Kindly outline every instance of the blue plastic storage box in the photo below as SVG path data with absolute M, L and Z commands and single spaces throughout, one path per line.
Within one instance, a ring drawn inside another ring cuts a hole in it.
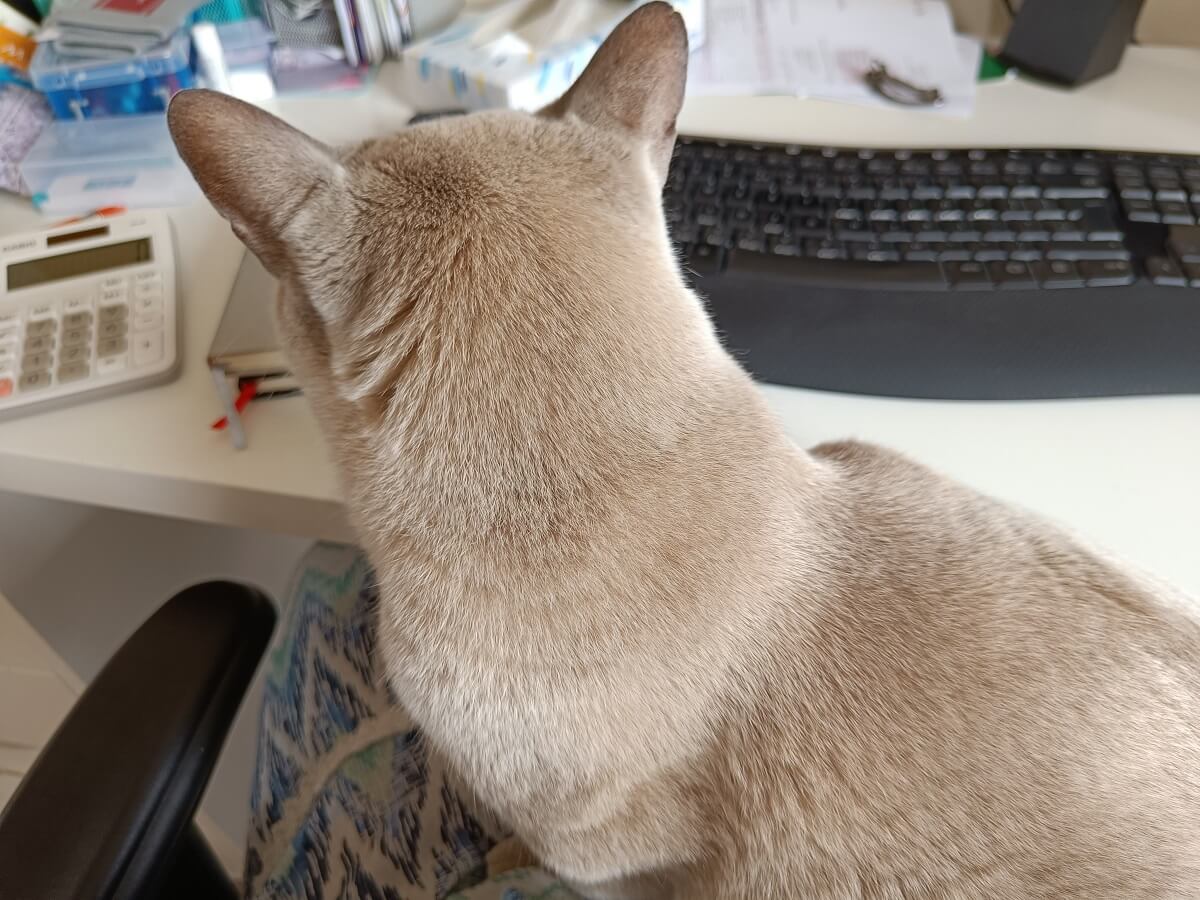
M 39 45 L 30 66 L 30 76 L 35 87 L 47 97 L 57 119 L 83 119 L 164 111 L 174 93 L 195 85 L 190 38 L 185 31 L 179 31 L 169 40 L 143 53 L 120 60 L 81 60 L 60 56 L 52 41 Z

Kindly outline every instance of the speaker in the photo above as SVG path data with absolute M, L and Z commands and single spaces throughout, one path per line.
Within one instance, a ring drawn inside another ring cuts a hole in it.
M 1144 0 L 1024 0 L 1015 17 L 1001 56 L 1004 61 L 1029 74 L 1067 85 L 1077 85 L 1108 73 L 1116 68 L 1133 33 Z

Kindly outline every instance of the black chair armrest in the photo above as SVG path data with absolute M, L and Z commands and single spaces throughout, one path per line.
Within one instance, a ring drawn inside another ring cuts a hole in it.
M 152 896 L 167 872 L 173 854 L 191 822 L 226 735 L 272 633 L 276 614 L 269 599 L 255 589 L 226 582 L 210 582 L 183 590 L 152 615 L 117 652 L 83 694 L 39 756 L 0 817 L 0 900 L 98 900 Z

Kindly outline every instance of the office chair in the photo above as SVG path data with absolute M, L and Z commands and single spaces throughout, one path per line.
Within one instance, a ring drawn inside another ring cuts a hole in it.
M 0 900 L 225 900 L 244 896 L 280 898 L 337 897 L 427 900 L 464 890 L 477 900 L 543 895 L 553 882 L 548 874 L 529 869 L 522 880 L 534 893 L 514 893 L 508 885 L 477 884 L 486 877 L 485 852 L 507 832 L 455 779 L 390 692 L 375 645 L 376 580 L 368 562 L 355 547 L 318 543 L 306 553 L 279 608 L 279 629 L 262 666 L 263 694 L 255 770 L 247 807 L 250 819 L 243 886 L 232 883 L 192 821 L 228 730 L 276 628 L 276 609 L 263 593 L 229 582 L 210 582 L 187 589 L 170 600 L 133 634 L 86 690 L 0 814 Z
M 276 616 L 271 600 L 253 588 L 215 580 L 186 589 L 169 600 L 127 640 L 83 694 L 45 748 L 0 816 L 0 900 L 135 900 L 160 896 L 181 900 L 232 900 L 240 895 L 197 830 L 192 820 L 225 738 L 274 628 Z

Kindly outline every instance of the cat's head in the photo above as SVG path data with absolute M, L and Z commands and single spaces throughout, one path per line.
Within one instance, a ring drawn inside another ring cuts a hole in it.
M 670 365 L 649 342 L 681 330 L 679 309 L 666 309 L 656 298 L 678 293 L 678 274 L 663 224 L 660 201 L 684 91 L 688 39 L 681 18 L 664 2 L 639 7 L 612 34 L 568 93 L 539 114 L 497 111 L 431 121 L 344 150 L 327 147 L 256 107 L 210 91 L 188 91 L 175 96 L 167 116 L 176 145 L 207 197 L 282 284 L 277 310 L 285 346 L 318 407 L 336 405 L 371 420 L 422 408 L 415 378 L 457 388 L 458 403 L 488 402 L 499 378 L 509 394 L 553 379 L 577 381 L 583 394 L 622 376 L 616 371 Z

